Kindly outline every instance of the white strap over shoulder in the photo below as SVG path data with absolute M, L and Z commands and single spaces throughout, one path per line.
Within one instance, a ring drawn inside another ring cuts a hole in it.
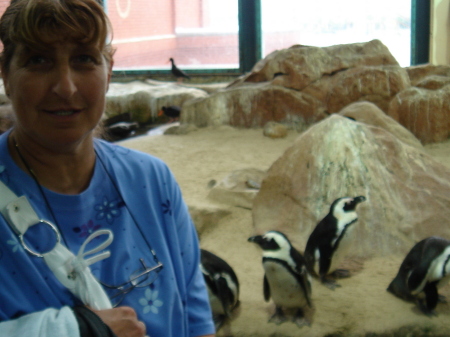
M 17 234 L 24 248 L 31 254 L 39 257 L 43 257 L 46 263 L 61 283 L 86 305 L 97 310 L 112 308 L 111 302 L 102 287 L 92 274 L 90 270 L 89 265 L 106 258 L 110 256 L 110 251 L 104 251 L 97 255 L 89 257 L 85 259 L 88 255 L 92 255 L 103 250 L 113 242 L 113 233 L 109 230 L 100 230 L 93 233 L 85 240 L 76 256 L 60 243 L 60 236 L 57 227 L 47 220 L 40 219 L 25 196 L 17 197 L 4 183 L 0 181 L 0 211 L 11 227 L 13 231 Z M 30 226 L 43 223 L 51 227 L 56 234 L 56 243 L 53 249 L 47 252 L 41 254 L 33 251 L 26 245 L 23 237 Z M 107 239 L 96 247 L 84 253 L 85 248 L 92 240 L 101 235 L 107 235 Z

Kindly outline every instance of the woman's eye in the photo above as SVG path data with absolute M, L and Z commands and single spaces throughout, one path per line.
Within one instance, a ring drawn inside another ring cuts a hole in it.
M 29 58 L 27 64 L 32 66 L 37 65 L 42 65 L 47 63 L 50 61 L 45 57 L 40 55 L 36 55 Z
M 80 55 L 75 58 L 75 62 L 79 63 L 80 64 L 95 64 L 97 63 L 96 58 L 90 55 L 84 54 L 82 55 Z

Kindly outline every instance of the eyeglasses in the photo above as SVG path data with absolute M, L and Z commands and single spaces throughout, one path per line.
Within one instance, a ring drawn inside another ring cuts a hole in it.
M 149 268 L 145 263 L 144 259 L 140 258 L 139 260 L 141 265 L 141 267 L 134 271 L 130 276 L 129 280 L 119 285 L 114 286 L 103 282 L 99 280 L 99 282 L 105 289 L 111 301 L 113 307 L 117 307 L 123 300 L 125 296 L 129 293 L 135 288 L 141 288 L 149 286 L 158 278 L 160 272 L 163 268 L 163 264 L 159 261 L 154 251 L 152 249 L 151 252 L 156 263 L 156 266 Z

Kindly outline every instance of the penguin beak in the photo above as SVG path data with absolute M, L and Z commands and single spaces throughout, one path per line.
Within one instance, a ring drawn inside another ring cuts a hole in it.
M 257 236 L 253 236 L 249 238 L 248 237 L 248 242 L 250 242 L 255 243 L 261 246 L 261 244 L 265 241 L 262 235 L 255 235 Z
M 355 197 L 353 201 L 353 202 L 356 206 L 357 204 L 365 201 L 367 199 L 363 196 L 357 196 L 359 197 Z
M 348 211 L 353 211 L 359 203 L 360 203 L 366 200 L 367 199 L 363 196 L 359 196 L 354 198 L 353 199 L 345 205 L 345 210 Z

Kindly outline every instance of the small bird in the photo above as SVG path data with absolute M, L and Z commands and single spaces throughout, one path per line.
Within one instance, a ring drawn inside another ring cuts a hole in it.
M 336 283 L 334 279 L 330 279 L 329 276 L 342 278 L 349 276 L 349 271 L 336 268 L 340 263 L 351 245 L 351 234 L 352 226 L 358 219 L 358 215 L 355 210 L 357 205 L 367 199 L 363 195 L 356 197 L 345 197 L 337 199 L 331 204 L 329 212 L 316 226 L 308 239 L 305 250 L 304 255 L 309 272 L 314 276 L 319 277 L 322 283 L 333 290 L 341 285 Z
M 190 77 L 183 71 L 176 66 L 173 58 L 168 59 L 170 60 L 171 64 L 172 64 L 171 69 L 172 74 L 176 77 L 178 82 L 182 82 L 183 78 L 191 79 L 190 78 Z
M 181 108 L 178 106 L 173 105 L 171 106 L 167 106 L 169 107 L 162 106 L 161 110 L 159 110 L 158 115 L 158 117 L 160 117 L 164 115 L 170 118 L 169 124 L 170 123 L 176 121 L 179 119 L 181 112 Z
M 312 293 L 310 276 L 305 265 L 304 259 L 300 252 L 295 249 L 285 234 L 278 231 L 269 231 L 263 235 L 258 235 L 248 238 L 248 241 L 255 243 L 263 249 L 262 262 L 265 273 L 263 283 L 264 298 L 267 303 L 271 297 L 276 307 L 276 311 L 269 321 L 279 325 L 287 320 L 286 316 L 283 310 L 295 310 L 292 321 L 299 327 L 311 324 L 305 315 L 305 308 L 312 308 L 311 292 Z
M 232 312 L 239 306 L 239 281 L 234 271 L 228 263 L 213 253 L 205 249 L 201 249 L 201 268 L 207 288 L 214 322 L 217 330 L 221 328 L 227 319 L 231 319 Z
M 445 302 L 445 297 L 438 294 L 438 288 L 440 288 L 450 281 L 450 241 L 440 237 L 433 236 L 424 239 L 414 245 L 403 261 L 396 276 L 386 290 L 404 300 L 416 302 L 420 310 L 425 314 L 429 316 L 436 315 L 434 310 L 439 302 Z

